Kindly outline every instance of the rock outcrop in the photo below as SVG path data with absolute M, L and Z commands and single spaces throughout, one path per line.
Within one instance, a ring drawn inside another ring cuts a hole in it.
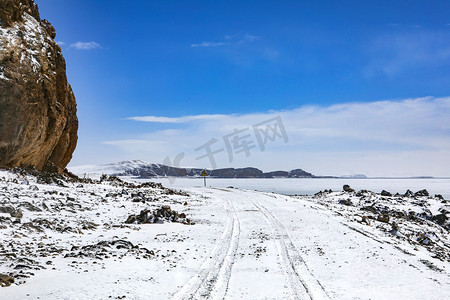
M 65 61 L 61 52 L 61 48 L 55 41 L 55 28 L 46 20 L 41 20 L 37 6 L 33 0 L 0 0 L 0 167 L 33 166 L 40 170 L 56 172 L 62 172 L 71 159 L 77 142 L 78 120 L 76 114 L 76 102 L 71 87 L 67 82 Z

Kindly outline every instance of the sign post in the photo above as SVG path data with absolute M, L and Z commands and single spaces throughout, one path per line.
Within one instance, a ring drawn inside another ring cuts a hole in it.
M 204 185 L 206 188 L 206 178 L 207 174 L 205 170 L 204 169 L 201 175 L 202 177 L 203 175 L 204 181 Z

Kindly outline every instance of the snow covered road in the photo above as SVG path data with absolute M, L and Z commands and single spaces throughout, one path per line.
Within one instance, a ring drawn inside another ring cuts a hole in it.
M 225 201 L 228 218 L 227 224 L 222 235 L 208 259 L 202 267 L 200 272 L 194 276 L 176 295 L 175 299 L 204 298 L 222 299 L 227 298 L 236 298 L 249 299 L 254 297 L 261 298 L 285 298 L 301 299 L 324 298 L 325 294 L 320 285 L 309 273 L 281 223 L 250 193 L 241 193 L 237 196 L 234 190 L 213 190 L 213 199 Z M 260 195 L 264 200 L 265 196 Z
M 224 299 L 325 299 L 329 298 L 344 299 L 442 299 L 443 293 L 450 291 L 449 278 L 448 273 L 442 274 L 428 268 L 418 261 L 418 258 L 404 252 L 394 245 L 346 220 L 321 206 L 287 196 L 232 189 L 210 189 L 201 193 L 208 194 L 216 201 L 221 200 L 226 204 L 228 219 L 223 233 L 200 272 L 194 274 L 190 281 L 175 295 L 177 299 L 201 298 Z

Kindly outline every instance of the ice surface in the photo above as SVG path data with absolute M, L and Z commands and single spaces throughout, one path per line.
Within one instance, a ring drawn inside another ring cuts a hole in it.
M 384 190 L 394 193 L 399 193 L 403 194 L 409 189 L 415 192 L 426 188 L 432 195 L 439 194 L 450 200 L 450 179 L 344 179 L 308 178 L 252 179 L 229 179 L 207 178 L 207 185 L 213 187 L 227 187 L 231 186 L 243 189 L 256 190 L 266 192 L 272 192 L 291 195 L 297 194 L 302 195 L 311 195 L 325 189 L 331 189 L 335 191 L 341 191 L 344 184 L 348 184 L 356 190 L 367 189 L 378 193 Z M 178 188 L 199 186 L 203 186 L 203 179 L 187 178 L 155 178 L 150 181 L 159 182 L 166 186 Z

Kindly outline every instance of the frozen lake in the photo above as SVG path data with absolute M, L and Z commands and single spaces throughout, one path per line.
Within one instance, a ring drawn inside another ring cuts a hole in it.
M 207 185 L 211 187 L 227 187 L 232 186 L 238 188 L 292 195 L 296 194 L 303 195 L 310 195 L 325 189 L 340 190 L 344 184 L 348 184 L 355 190 L 367 189 L 376 192 L 381 192 L 383 189 L 392 193 L 405 193 L 408 188 L 414 192 L 424 189 L 427 189 L 431 195 L 440 194 L 446 199 L 450 199 L 450 179 L 335 179 L 303 178 L 299 179 L 295 178 L 263 179 L 229 179 L 207 178 Z M 194 187 L 203 186 L 203 178 L 158 178 L 147 181 L 159 182 L 168 187 L 177 188 Z

